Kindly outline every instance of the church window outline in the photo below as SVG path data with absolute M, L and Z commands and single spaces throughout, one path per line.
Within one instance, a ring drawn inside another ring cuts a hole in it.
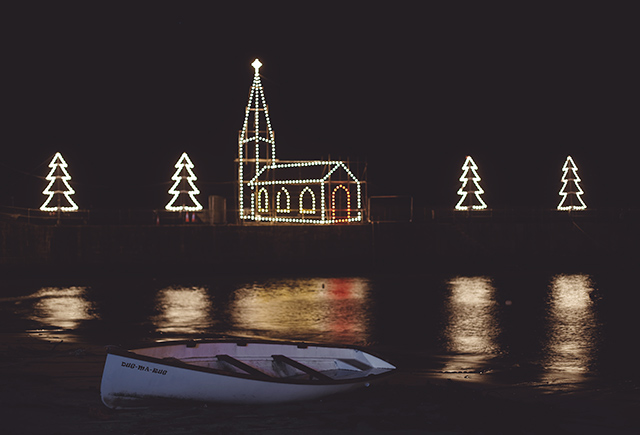
M 312 189 L 307 185 L 301 192 L 299 196 L 299 209 L 301 214 L 316 214 L 316 199 L 315 194 Z M 304 208 L 304 201 L 307 191 L 311 200 L 311 208 Z
M 257 209 L 259 213 L 268 213 L 269 211 L 269 206 L 268 193 L 267 188 L 263 187 L 258 190 L 257 197 Z
M 279 213 L 291 213 L 291 203 L 290 194 L 288 190 L 283 186 L 278 192 L 276 196 L 276 207 L 277 207 L 276 211 Z M 282 197 L 283 193 L 285 197 L 285 207 L 282 207 Z

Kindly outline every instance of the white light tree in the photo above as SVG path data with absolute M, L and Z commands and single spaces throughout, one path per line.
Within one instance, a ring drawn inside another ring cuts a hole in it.
M 198 211 L 203 209 L 202 205 L 196 200 L 196 195 L 200 193 L 194 183 L 198 179 L 193 172 L 194 166 L 185 151 L 175 165 L 176 170 L 172 178 L 174 182 L 173 186 L 169 189 L 168 194 L 174 195 L 165 208 L 170 211 Z
M 563 184 L 559 193 L 562 197 L 557 209 L 562 211 L 583 210 L 588 208 L 580 196 L 584 193 L 580 185 L 581 180 L 577 173 L 578 169 L 570 155 L 567 158 L 562 168 L 563 172 L 562 180 Z
M 59 152 L 57 152 L 52 159 L 49 165 L 50 171 L 46 178 L 50 182 L 42 193 L 48 196 L 39 210 L 52 212 L 59 211 L 77 211 L 78 207 L 71 197 L 75 192 L 73 188 L 68 184 L 71 177 L 66 169 L 68 165 Z
M 477 172 L 478 167 L 470 156 L 467 156 L 462 168 L 463 172 L 459 180 L 463 183 L 457 193 L 457 194 L 462 196 L 455 207 L 456 210 L 477 210 L 486 209 L 487 205 L 483 200 L 480 195 L 484 193 L 478 182 L 481 180 Z

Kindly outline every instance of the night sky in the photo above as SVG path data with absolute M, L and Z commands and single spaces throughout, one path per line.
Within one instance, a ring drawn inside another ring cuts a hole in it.
M 487 204 L 492 208 L 524 207 L 556 208 L 564 160 L 570 153 L 578 167 L 589 208 L 635 207 L 635 196 L 628 190 L 637 184 L 633 153 L 638 145 L 638 30 L 633 13 L 622 5 L 569 3 L 494 4 L 485 2 L 395 3 L 339 2 L 259 2 L 164 4 L 117 2 L 47 2 L 2 9 L 2 114 L 0 170 L 0 205 L 37 208 L 42 204 L 48 163 L 57 150 L 67 159 L 78 206 L 92 209 L 163 208 L 168 200 L 173 166 L 184 151 L 194 163 L 203 204 L 209 194 L 232 195 L 237 144 L 253 74 L 251 63 L 257 56 L 263 63 L 261 72 L 280 159 L 348 159 L 357 174 L 368 181 L 368 195 L 413 195 L 418 205 L 454 207 L 464 157 L 470 154 L 478 165 Z

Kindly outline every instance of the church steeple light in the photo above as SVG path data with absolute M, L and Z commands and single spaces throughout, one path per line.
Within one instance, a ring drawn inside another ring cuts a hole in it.
M 246 188 L 248 183 L 258 172 L 261 166 L 275 164 L 275 136 L 272 129 L 268 110 L 259 71 L 262 64 L 257 58 L 251 65 L 255 71 L 247 105 L 245 109 L 245 115 L 242 129 L 239 135 L 238 147 L 239 175 L 239 210 L 241 218 L 245 218 L 245 209 L 249 207 L 247 195 L 252 195 Z

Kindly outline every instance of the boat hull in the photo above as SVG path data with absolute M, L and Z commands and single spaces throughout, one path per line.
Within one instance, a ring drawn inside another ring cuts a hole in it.
M 303 382 L 278 379 L 259 379 L 246 375 L 230 375 L 199 367 L 191 367 L 187 364 L 166 362 L 161 359 L 135 355 L 128 352 L 109 352 L 106 359 L 101 386 L 101 395 L 103 403 L 108 407 L 114 409 L 144 407 L 168 400 L 185 400 L 205 402 L 236 404 L 273 404 L 315 399 L 367 386 L 376 376 L 370 376 L 333 382 Z

